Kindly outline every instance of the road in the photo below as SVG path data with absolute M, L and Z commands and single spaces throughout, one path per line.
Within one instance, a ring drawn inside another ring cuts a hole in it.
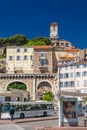
M 25 129 L 23 130 L 35 130 L 36 127 L 41 126 L 48 126 L 46 127 L 50 126 L 48 127 L 53 126 L 57 126 L 58 124 L 58 120 L 57 119 L 55 120 L 49 120 L 36 122 L 30 122 L 22 123 L 18 123 L 18 125 L 22 127 L 23 128 Z
M 38 121 L 32 122 L 18 123 L 19 126 L 23 128 L 25 129 L 23 130 L 35 130 L 36 127 L 40 126 L 49 127 L 54 126 L 58 126 L 58 119 L 56 119 L 54 120 L 39 121 L 37 122 Z M 82 125 L 84 117 L 79 117 L 79 126 L 82 126 L 83 124 Z

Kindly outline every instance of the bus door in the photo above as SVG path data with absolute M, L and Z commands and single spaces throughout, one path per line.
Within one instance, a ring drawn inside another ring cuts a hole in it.
M 36 105 L 32 105 L 29 110 L 29 116 L 31 117 L 35 117 L 36 115 Z
M 43 115 L 43 111 L 41 107 L 41 105 L 37 104 L 36 107 L 36 116 L 42 116 Z

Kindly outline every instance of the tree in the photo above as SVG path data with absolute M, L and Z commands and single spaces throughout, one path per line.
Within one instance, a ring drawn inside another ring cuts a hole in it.
M 26 46 L 39 45 L 47 45 L 51 44 L 51 42 L 49 38 L 45 37 L 38 37 L 34 38 L 27 43 Z
M 27 37 L 21 34 L 17 34 L 15 35 L 14 35 L 8 38 L 9 40 L 10 42 L 11 40 L 11 45 L 15 45 L 20 46 L 26 44 L 29 40 Z
M 26 90 L 26 85 L 24 83 L 18 82 L 14 82 L 10 84 L 9 84 L 7 88 L 8 92 L 9 91 L 13 88 L 13 89 L 17 89 Z
M 42 98 L 42 100 L 52 101 L 54 97 L 54 96 L 50 90 L 49 92 L 45 93 Z
M 3 45 L 3 47 L 15 45 L 17 46 L 21 46 L 24 45 L 29 42 L 29 39 L 24 35 L 20 34 L 16 34 L 7 38 L 0 38 L 0 46 L 2 47 Z
M 0 38 L 0 47 L 3 47 L 4 45 L 4 38 Z

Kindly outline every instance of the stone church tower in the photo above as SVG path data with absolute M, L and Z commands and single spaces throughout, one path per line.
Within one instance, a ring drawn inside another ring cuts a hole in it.
M 54 23 L 51 23 L 50 28 L 50 39 L 52 43 L 52 45 L 55 45 L 56 42 L 58 42 L 58 36 L 59 38 L 58 33 L 58 24 L 56 22 L 52 22 Z

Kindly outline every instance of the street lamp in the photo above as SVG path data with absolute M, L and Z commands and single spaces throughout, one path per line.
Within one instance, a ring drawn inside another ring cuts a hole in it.
M 61 102 L 60 100 L 61 98 L 60 94 L 58 94 L 58 111 L 59 115 L 58 113 L 59 117 L 59 126 L 61 126 L 61 104 L 60 106 Z M 60 66 L 58 62 L 58 75 L 57 73 L 58 81 L 57 79 L 58 83 L 57 81 L 58 85 L 58 91 L 60 91 Z

